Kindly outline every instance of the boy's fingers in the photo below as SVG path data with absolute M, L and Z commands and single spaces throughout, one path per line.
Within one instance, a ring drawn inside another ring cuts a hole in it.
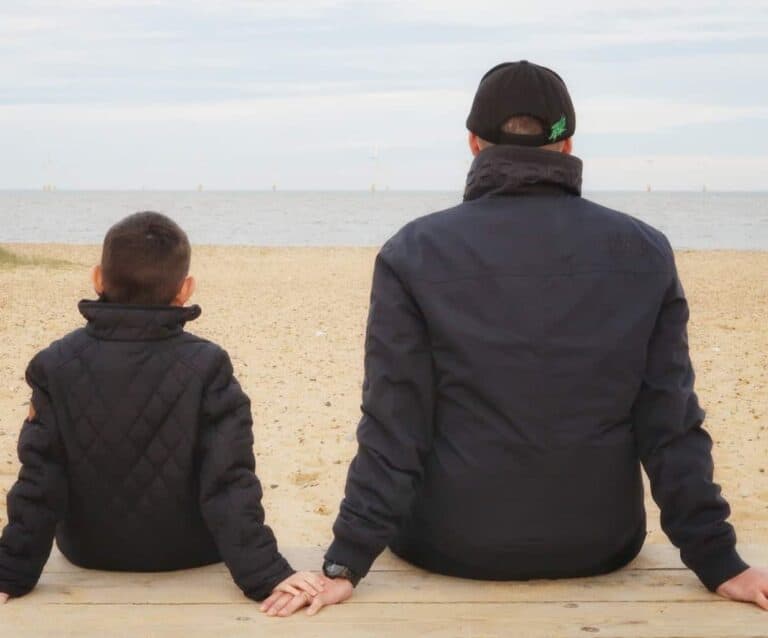
M 282 593 L 280 598 L 274 603 L 267 613 L 270 616 L 274 616 L 278 614 L 293 598 L 292 594 Z
M 312 616 L 316 615 L 324 605 L 324 603 L 320 596 L 314 598 L 307 611 L 307 615 Z
M 288 583 L 282 583 L 276 588 L 281 592 L 293 595 L 298 595 L 300 591 L 296 587 Z
M 278 590 L 271 594 L 268 598 L 264 600 L 260 608 L 261 611 L 264 612 L 268 611 L 269 609 L 274 603 L 283 594 Z
M 768 598 L 759 590 L 756 595 L 755 600 L 756 604 L 764 610 L 768 610 Z
M 313 586 L 319 591 L 323 591 L 325 587 L 323 580 L 318 576 L 309 572 L 306 576 L 306 581 L 310 583 Z
M 299 609 L 306 606 L 313 600 L 311 596 L 305 592 L 302 592 L 302 594 L 293 598 L 278 614 L 282 617 L 286 617 L 291 615 Z
M 306 581 L 296 582 L 296 587 L 312 596 L 312 597 L 316 596 L 319 592 L 312 584 Z
M 9 598 L 9 595 L 6 593 L 0 593 L 0 604 L 3 604 L 7 602 Z

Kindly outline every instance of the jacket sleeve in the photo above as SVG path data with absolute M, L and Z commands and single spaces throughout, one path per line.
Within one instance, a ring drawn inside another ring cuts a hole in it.
M 358 576 L 365 577 L 375 559 L 393 538 L 410 508 L 423 475 L 424 460 L 432 445 L 434 394 L 433 362 L 426 323 L 414 299 L 388 260 L 386 246 L 376 259 L 366 337 L 362 416 L 357 432 L 358 451 L 349 468 L 344 498 L 333 529 L 335 538 L 326 555 L 328 560 L 347 566 Z
M 713 591 L 721 584 L 747 568 L 735 550 L 736 538 L 734 529 L 726 520 L 731 512 L 729 506 L 720 493 L 720 488 L 713 480 L 712 440 L 702 426 L 704 415 L 694 391 L 694 373 L 688 350 L 687 326 L 689 310 L 682 286 L 673 268 L 672 280 L 667 289 L 648 348 L 645 374 L 633 410 L 633 418 L 636 440 L 641 460 L 649 477 L 653 498 L 660 507 L 662 528 L 675 546 L 679 548 L 683 563 L 694 571 L 706 587 Z
M 27 369 L 26 378 L 32 390 L 32 410 L 22 426 L 18 444 L 18 454 L 21 464 L 18 479 L 7 495 L 8 522 L 0 539 L 0 591 L 14 597 L 22 596 L 32 590 L 37 583 L 51 550 L 57 523 L 65 514 L 67 503 L 67 487 L 64 452 L 56 426 L 54 413 L 43 370 L 36 356 Z
M 292 574 L 293 570 L 279 552 L 274 534 L 264 523 L 261 485 L 255 473 L 254 442 L 249 399 L 242 390 L 234 376 L 230 359 L 225 352 L 220 351 L 220 359 L 213 377 L 206 386 L 203 401 L 203 429 L 201 433 L 200 468 L 200 500 L 202 514 L 224 561 L 236 583 L 248 598 L 259 600 L 266 598 L 277 584 Z

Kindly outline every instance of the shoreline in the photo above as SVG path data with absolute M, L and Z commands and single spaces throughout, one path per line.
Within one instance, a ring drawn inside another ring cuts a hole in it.
M 355 452 L 354 431 L 358 420 L 363 367 L 363 342 L 375 247 L 243 247 L 194 245 L 192 270 L 200 285 L 192 301 L 201 305 L 204 314 L 187 328 L 222 345 L 230 352 L 238 378 L 251 399 L 255 426 L 257 471 L 264 487 L 267 520 L 285 547 L 327 544 L 342 495 L 347 466 Z M 768 327 L 768 251 L 688 250 L 675 252 L 691 310 L 690 341 L 700 400 L 708 415 L 705 424 L 715 442 L 716 477 L 733 509 L 732 519 L 742 542 L 762 542 L 768 522 Z M 30 262 L 20 265 L 0 265 L 0 499 L 4 497 L 18 470 L 15 445 L 30 393 L 23 380 L 25 365 L 38 350 L 83 323 L 75 305 L 82 298 L 92 297 L 87 269 L 99 258 L 99 246 L 62 244 L 0 244 Z M 658 513 L 647 492 L 649 543 L 668 542 L 659 528 Z M 0 507 L 0 526 L 5 522 L 5 510 Z
M 333 245 L 317 244 L 283 244 L 279 245 L 261 244 L 192 243 L 193 258 L 196 251 L 225 250 L 229 249 L 242 250 L 270 251 L 317 250 L 379 250 L 381 244 L 337 244 Z M 20 250 L 33 255 L 37 254 L 41 255 L 47 251 L 62 253 L 71 248 L 75 251 L 88 250 L 99 251 L 102 245 L 91 242 L 82 243 L 60 242 L 46 242 L 8 241 L 0 240 L 0 249 L 6 249 L 12 251 Z M 768 249 L 710 248 L 688 248 L 673 248 L 675 255 L 695 253 L 703 253 L 753 255 L 759 256 L 768 254 Z

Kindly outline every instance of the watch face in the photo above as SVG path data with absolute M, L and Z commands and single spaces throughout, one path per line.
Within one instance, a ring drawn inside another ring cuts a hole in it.
M 333 563 L 327 563 L 324 567 L 324 571 L 326 576 L 330 578 L 336 578 L 340 577 L 345 574 L 348 570 L 345 566 Z
M 360 580 L 348 567 L 328 561 L 323 566 L 323 572 L 325 576 L 332 579 L 336 579 L 340 578 L 349 580 L 355 588 Z

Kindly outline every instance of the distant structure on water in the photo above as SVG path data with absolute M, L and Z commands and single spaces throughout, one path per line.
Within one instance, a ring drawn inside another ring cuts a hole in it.
M 373 181 L 370 188 L 371 193 L 375 193 L 379 176 L 379 163 L 380 157 L 378 144 L 373 149 L 370 158 L 374 162 L 373 169 Z

